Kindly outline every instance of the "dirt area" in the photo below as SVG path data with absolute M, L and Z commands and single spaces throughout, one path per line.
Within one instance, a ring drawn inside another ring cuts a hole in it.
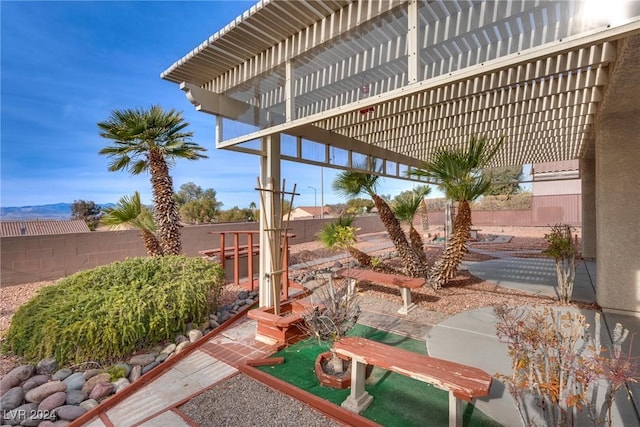
M 467 310 L 504 303 L 509 304 L 553 304 L 554 300 L 503 288 L 489 282 L 484 282 L 462 270 L 450 283 L 437 292 L 426 286 L 412 292 L 414 301 L 420 307 L 448 316 Z M 478 234 L 497 234 L 514 236 L 509 243 L 499 244 L 482 244 L 481 248 L 485 251 L 541 251 L 544 247 L 544 235 L 549 229 L 537 227 L 481 227 Z M 30 300 L 40 288 L 54 284 L 56 281 L 32 283 L 8 287 L 0 288 L 0 337 L 4 336 L 10 324 L 12 315 L 20 305 Z M 291 246 L 291 255 L 292 263 L 296 263 L 340 254 L 340 252 L 325 248 L 317 241 Z M 363 298 L 370 296 L 391 301 L 397 304 L 402 303 L 397 291 L 373 284 L 365 284 L 360 287 Z M 373 235 L 360 236 L 359 243 L 355 246 L 364 251 L 380 246 L 385 240 L 385 233 L 377 233 Z M 0 359 L 0 377 L 21 362 L 18 357 L 3 355 Z M 442 245 L 432 245 L 427 247 L 426 253 L 430 262 L 437 260 L 442 252 Z M 464 259 L 470 261 L 483 261 L 494 258 L 490 255 L 470 252 Z M 223 300 L 234 300 L 237 289 L 226 287 Z M 381 255 L 394 249 L 392 248 L 373 252 L 373 255 Z M 398 260 L 391 259 L 387 261 L 399 267 Z M 433 226 L 430 233 L 436 233 L 442 230 Z M 470 249 L 478 246 L 472 243 Z M 317 269 L 324 266 L 313 266 Z

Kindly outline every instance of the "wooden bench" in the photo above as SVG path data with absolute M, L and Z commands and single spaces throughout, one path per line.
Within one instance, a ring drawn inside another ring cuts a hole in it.
M 399 287 L 401 296 L 403 300 L 403 306 L 398 311 L 399 314 L 406 315 L 417 306 L 411 300 L 411 289 L 420 288 L 425 284 L 425 279 L 419 278 L 413 278 L 405 276 L 401 276 L 354 268 L 345 268 L 337 271 L 335 275 L 348 279 L 348 283 L 351 291 L 355 290 L 356 282 L 359 280 L 372 282 L 378 284 L 389 286 L 395 286 Z
M 480 369 L 441 359 L 415 353 L 360 337 L 346 337 L 335 343 L 334 348 L 337 354 L 351 358 L 352 362 L 351 371 L 351 389 L 349 397 L 341 404 L 342 407 L 356 413 L 360 413 L 366 409 L 374 398 L 365 391 L 365 371 L 366 365 L 371 365 L 428 383 L 442 390 L 449 392 L 449 427 L 462 427 L 462 400 L 470 402 L 477 397 L 488 396 L 493 377 Z

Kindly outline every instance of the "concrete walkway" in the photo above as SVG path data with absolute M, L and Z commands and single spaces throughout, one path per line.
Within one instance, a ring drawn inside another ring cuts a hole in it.
M 492 308 L 487 307 L 458 314 L 447 319 L 430 329 L 425 338 L 429 355 L 480 368 L 491 374 L 511 375 L 511 361 L 508 355 L 506 343 L 500 342 L 496 334 L 496 317 Z M 466 263 L 470 273 L 484 280 L 491 281 L 504 287 L 555 297 L 555 287 L 556 281 L 555 264 L 552 260 L 541 258 L 504 257 L 499 259 L 474 263 Z M 476 407 L 505 426 L 517 426 L 522 425 L 514 400 L 502 382 L 494 380 L 489 397 L 475 401 Z M 630 384 L 632 399 L 628 399 L 629 394 L 626 389 L 620 391 L 616 396 L 612 413 L 614 426 L 636 427 L 640 425 L 637 408 L 640 408 L 640 383 Z M 572 299 L 587 302 L 595 302 L 595 262 L 582 262 L 577 268 L 575 285 Z M 616 323 L 620 323 L 631 332 L 623 347 L 628 352 L 631 345 L 631 334 L 640 332 L 640 318 L 609 313 L 605 313 L 601 320 L 602 328 L 602 344 L 610 349 L 611 341 L 609 337 Z M 575 310 L 583 314 L 590 326 L 595 324 L 595 312 L 591 310 Z M 631 351 L 631 357 L 640 358 L 640 349 L 637 344 Z M 584 418 L 576 425 L 591 425 Z M 600 396 L 604 395 L 605 389 L 601 387 Z M 591 326 L 590 331 L 594 333 L 595 327 Z
M 109 399 L 78 424 L 92 427 L 163 426 L 191 426 L 196 425 L 178 407 L 214 385 L 236 374 L 238 365 L 246 360 L 266 357 L 274 352 L 273 348 L 255 341 L 256 323 L 242 316 L 221 333 L 203 338 L 176 361 L 169 360 L 154 370 L 151 379 L 131 385 L 117 400 Z M 433 326 L 411 321 L 398 315 L 363 310 L 360 323 L 419 339 L 425 339 L 429 355 L 481 368 L 490 374 L 510 372 L 510 362 L 505 344 L 498 341 L 495 329 L 496 319 L 490 307 L 458 314 Z M 502 286 L 536 292 L 545 295 L 554 295 L 555 269 L 549 260 L 537 258 L 504 258 L 496 260 L 466 264 L 471 273 L 483 279 L 494 281 Z M 478 400 L 475 405 L 488 415 L 508 427 L 521 425 L 513 399 L 501 382 L 494 381 L 489 398 Z M 592 281 L 595 276 L 595 264 L 585 263 L 580 266 L 573 297 L 586 301 L 593 301 L 595 296 Z M 640 426 L 635 409 L 631 401 L 619 395 L 614 410 L 614 426 Z M 609 331 L 616 322 L 621 322 L 634 333 L 640 331 L 640 318 L 607 314 L 604 320 Z M 639 408 L 640 386 L 636 384 L 633 389 L 636 402 Z M 586 316 L 592 324 L 593 313 L 587 311 Z M 640 346 L 635 346 L 636 357 L 640 352 Z

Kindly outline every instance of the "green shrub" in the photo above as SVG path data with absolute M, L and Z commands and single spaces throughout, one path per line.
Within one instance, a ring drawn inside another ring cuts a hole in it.
M 177 331 L 183 331 L 187 322 L 200 323 L 210 311 L 217 308 L 223 282 L 224 274 L 220 266 L 199 258 L 189 258 L 182 256 L 166 256 L 162 257 L 133 258 L 77 273 L 60 281 L 55 285 L 43 288 L 33 299 L 19 308 L 14 316 L 7 335 L 6 350 L 35 361 L 47 357 L 53 357 L 61 364 L 89 361 L 108 362 L 166 339 L 173 339 Z

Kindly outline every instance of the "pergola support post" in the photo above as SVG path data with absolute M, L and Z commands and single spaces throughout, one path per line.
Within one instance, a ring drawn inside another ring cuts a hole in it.
M 273 273 L 271 259 L 281 248 L 271 247 L 272 239 L 269 239 L 269 230 L 273 230 L 277 224 L 276 220 L 281 213 L 281 207 L 276 198 L 280 190 L 280 134 L 273 134 L 261 139 L 262 149 L 262 155 L 260 165 L 260 181 L 269 191 L 264 191 L 260 203 L 265 205 L 259 207 L 262 211 L 260 218 L 260 233 L 259 242 L 260 246 L 259 261 L 259 307 L 271 307 L 274 303 L 274 296 L 271 290 L 271 280 Z M 273 217 L 268 213 L 274 212 Z

